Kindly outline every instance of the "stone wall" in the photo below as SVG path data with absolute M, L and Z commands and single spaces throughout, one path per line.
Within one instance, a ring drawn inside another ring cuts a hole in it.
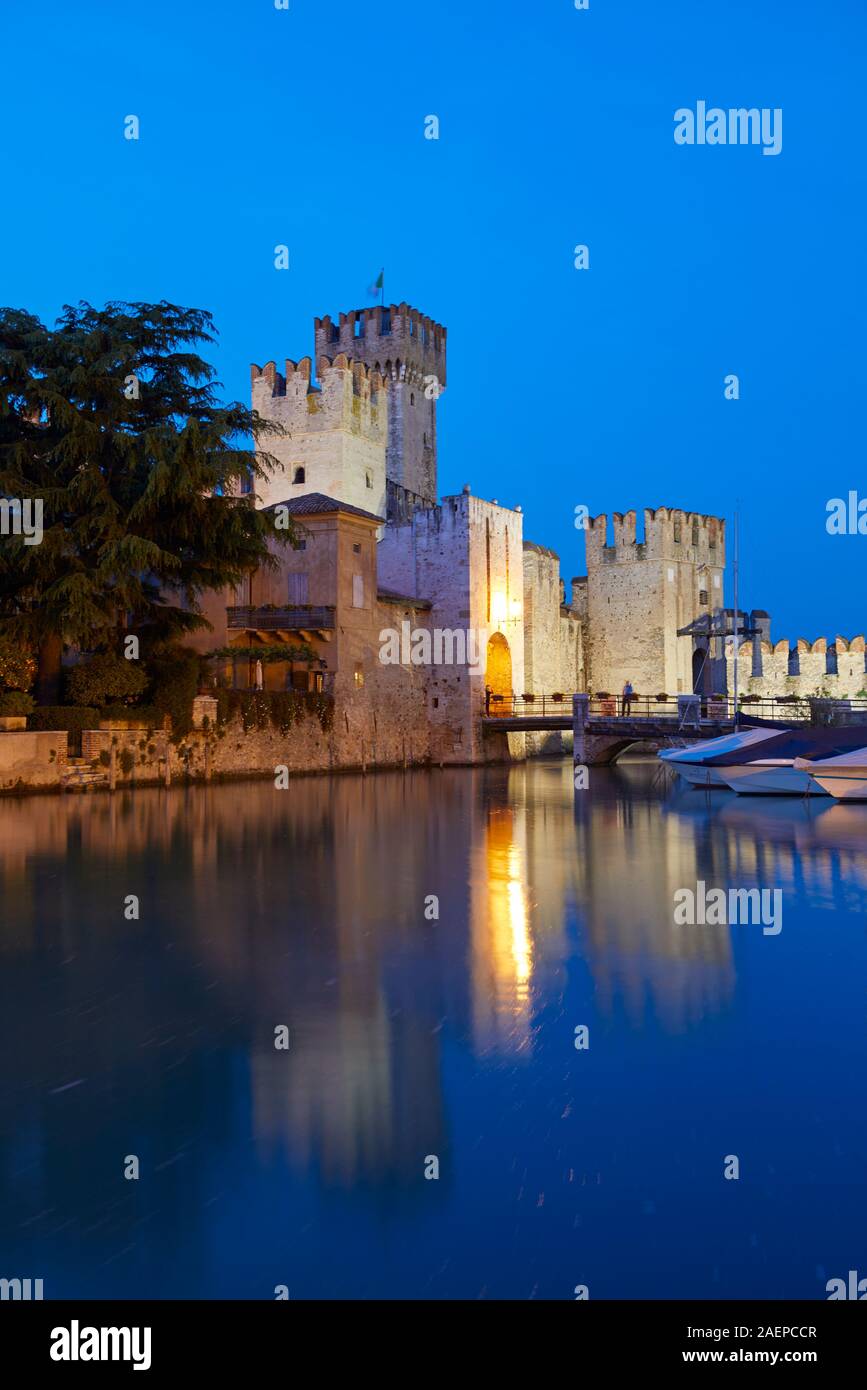
M 59 788 L 67 759 L 67 734 L 62 731 L 18 731 L 14 732 L 0 732 L 0 792 Z
M 787 639 L 776 642 L 743 642 L 738 651 L 738 691 L 765 697 L 795 695 L 804 698 L 816 696 L 845 699 L 856 698 L 867 689 L 867 674 L 865 670 L 865 639 L 861 635 L 850 640 L 837 636 L 830 653 L 826 639 L 822 638 L 811 643 L 799 637 L 794 645 Z M 730 694 L 734 689 L 734 642 L 729 640 L 726 644 L 727 687 Z M 836 654 L 837 671 L 829 670 Z
M 481 644 L 497 635 L 508 644 L 511 666 L 510 687 L 517 695 L 525 692 L 523 603 L 524 595 L 522 514 L 465 493 L 445 498 L 439 506 L 417 511 L 406 525 L 388 526 L 377 550 L 380 585 L 429 601 L 431 630 L 461 630 Z M 432 667 L 428 673 L 430 732 L 435 761 L 469 763 L 495 758 L 524 756 L 524 735 L 509 735 L 494 739 L 482 735 L 480 721 L 483 712 L 486 677 L 484 653 L 478 670 L 458 665 Z

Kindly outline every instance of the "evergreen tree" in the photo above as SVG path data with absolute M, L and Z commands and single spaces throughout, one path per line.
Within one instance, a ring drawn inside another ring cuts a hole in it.
M 239 403 L 219 404 L 214 369 L 198 354 L 198 345 L 215 341 L 209 313 L 163 303 L 110 303 L 100 310 L 84 302 L 65 310 L 52 330 L 23 310 L 0 309 L 0 497 L 43 503 L 43 536 L 39 544 L 25 544 L 25 536 L 0 535 L 0 634 L 32 645 L 39 655 L 38 700 L 56 701 L 63 641 L 86 649 L 119 650 L 123 632 L 134 632 L 149 647 L 207 625 L 199 610 L 202 592 L 237 584 L 251 570 L 276 564 L 268 540 L 295 541 L 292 528 L 276 529 L 273 513 L 255 509 L 255 480 L 266 478 L 277 461 L 258 447 L 261 435 L 276 428 Z

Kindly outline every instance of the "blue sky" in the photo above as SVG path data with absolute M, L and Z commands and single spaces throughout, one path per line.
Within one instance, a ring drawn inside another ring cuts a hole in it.
M 177 4 L 45 0 L 4 10 L 0 147 L 6 174 L 0 232 L 0 300 L 54 318 L 64 302 L 164 298 L 212 310 L 222 337 L 211 355 L 229 396 L 248 399 L 248 364 L 311 352 L 313 315 L 362 306 L 367 285 L 384 264 L 387 300 L 407 300 L 449 327 L 449 387 L 441 403 L 440 485 L 524 506 L 526 537 L 557 549 L 565 578 L 583 571 L 583 544 L 572 523 L 576 503 L 597 512 L 667 504 L 729 517 L 741 501 L 742 603 L 771 611 L 775 637 L 854 635 L 867 626 L 863 579 L 867 537 L 826 535 L 826 501 L 854 489 L 867 498 L 859 404 L 865 322 L 863 92 L 867 15 L 861 0 L 730 0 L 726 3 L 592 0 L 584 13 L 570 0 L 437 0 L 409 5 L 403 0 L 290 0 L 287 12 L 264 0 Z M 783 108 L 783 152 L 768 158 L 756 147 L 675 146 L 673 112 L 697 104 Z M 574 270 L 573 246 L 590 246 L 590 271 Z M 125 115 L 140 116 L 141 140 L 123 139 Z M 290 271 L 273 269 L 276 244 L 289 245 Z M 741 399 L 724 400 L 726 374 L 739 375 Z M 424 140 L 424 116 L 439 116 L 440 140 Z

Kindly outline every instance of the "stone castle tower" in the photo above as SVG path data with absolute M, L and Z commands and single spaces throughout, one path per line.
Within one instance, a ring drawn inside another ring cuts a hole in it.
M 329 315 L 314 321 L 316 359 L 342 354 L 351 360 L 358 361 L 384 379 L 387 393 L 388 433 L 386 453 L 387 507 L 388 520 L 405 520 L 416 505 L 433 506 L 437 499 L 437 399 L 446 386 L 446 328 L 406 304 L 380 306 L 341 313 L 336 324 Z
M 350 504 L 378 516 L 385 516 L 386 488 L 387 396 L 382 376 L 339 352 L 332 361 L 323 356 L 318 363 L 319 386 L 311 382 L 311 359 L 286 360 L 285 375 L 278 372 L 274 362 L 251 366 L 252 406 L 263 418 L 276 421 L 286 429 L 287 434 L 262 440 L 263 448 L 279 460 L 282 467 L 274 471 L 267 483 L 260 483 L 257 488 L 263 507 L 316 492 Z
M 645 536 L 640 543 L 636 536 L 636 512 L 613 513 L 613 544 L 607 544 L 607 515 L 590 520 L 586 532 L 588 662 L 590 690 L 618 693 L 628 678 L 639 695 L 690 693 L 700 682 L 705 689 L 708 672 L 704 652 L 691 636 L 678 637 L 678 630 L 722 608 L 725 559 L 725 521 L 718 518 L 666 508 L 644 510 Z

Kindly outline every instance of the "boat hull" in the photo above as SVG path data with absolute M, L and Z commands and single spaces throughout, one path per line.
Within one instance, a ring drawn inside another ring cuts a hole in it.
M 722 775 L 728 786 L 739 794 L 795 796 L 828 794 L 808 773 L 792 766 L 751 764 L 721 768 Z
M 721 770 L 715 767 L 707 767 L 699 763 L 667 762 L 666 765 L 674 770 L 687 782 L 691 785 L 707 789 L 730 790 L 722 777 Z
M 846 772 L 830 773 L 812 772 L 812 778 L 826 794 L 838 800 L 867 801 L 867 766 Z

